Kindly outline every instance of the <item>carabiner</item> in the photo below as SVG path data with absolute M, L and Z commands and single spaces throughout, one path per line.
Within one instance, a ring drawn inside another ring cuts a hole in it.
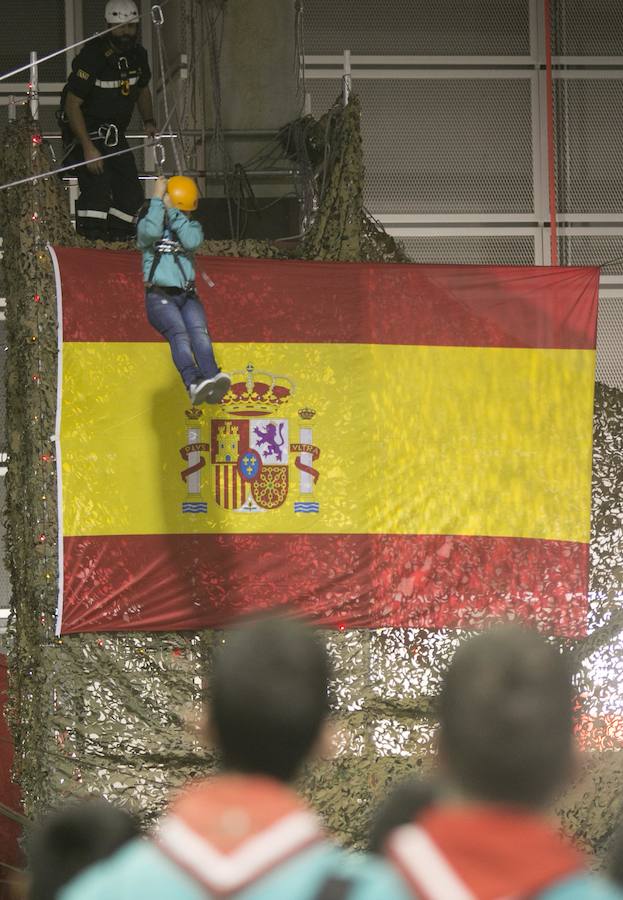
M 152 23 L 157 26 L 161 26 L 164 22 L 164 17 L 163 12 L 161 6 L 156 4 L 151 7 L 151 13 Z
M 155 164 L 157 171 L 161 175 L 164 164 L 166 160 L 166 155 L 164 146 L 161 142 L 154 145 L 154 156 Z
M 118 144 L 118 127 L 112 123 L 110 124 L 100 126 L 98 130 L 98 137 L 103 140 L 105 146 L 110 147 L 116 147 Z

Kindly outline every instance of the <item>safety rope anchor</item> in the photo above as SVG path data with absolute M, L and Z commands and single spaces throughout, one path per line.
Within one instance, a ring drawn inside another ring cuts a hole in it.
M 164 17 L 162 9 L 160 5 L 156 4 L 151 7 L 151 13 L 152 23 L 157 26 L 163 25 L 164 21 Z

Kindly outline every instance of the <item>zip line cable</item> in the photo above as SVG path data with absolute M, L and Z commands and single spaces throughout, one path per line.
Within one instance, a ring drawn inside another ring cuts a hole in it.
M 8 183 L 0 185 L 0 191 L 9 189 L 24 184 L 41 180 L 86 166 L 98 160 L 104 160 L 120 156 L 125 154 L 134 152 L 151 146 L 155 147 L 162 146 L 158 136 L 154 138 L 143 142 L 143 144 L 131 147 L 95 158 L 91 160 L 72 164 Z M 168 124 L 168 120 L 163 126 L 162 132 L 166 131 Z M 169 119 L 172 115 L 175 107 L 173 107 Z
M 97 157 L 91 160 L 75 163 L 8 183 L 0 185 L 0 191 L 5 190 L 25 184 L 34 182 L 77 169 L 88 165 L 99 160 L 104 160 L 120 156 L 129 153 L 135 152 L 146 147 L 159 145 L 157 138 L 144 142 L 144 144 L 128 148 L 112 153 Z
M 80 46 L 88 42 L 111 32 L 119 26 L 116 25 L 99 32 L 96 32 L 88 37 L 66 46 L 59 50 L 55 51 L 36 61 L 37 66 L 38 66 L 70 50 Z M 25 71 L 30 70 L 33 64 L 30 62 L 27 64 L 0 75 L 0 81 L 7 80 L 13 76 Z M 158 6 L 161 10 L 172 0 L 162 0 Z M 148 14 L 146 13 L 138 16 L 139 20 Z

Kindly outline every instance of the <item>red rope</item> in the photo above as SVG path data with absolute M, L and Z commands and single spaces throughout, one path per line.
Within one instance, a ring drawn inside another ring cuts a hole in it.
M 546 72 L 547 100 L 547 136 L 550 227 L 551 265 L 558 266 L 558 248 L 556 211 L 555 164 L 554 129 L 554 102 L 552 68 L 551 35 L 550 0 L 544 0 L 545 38 Z

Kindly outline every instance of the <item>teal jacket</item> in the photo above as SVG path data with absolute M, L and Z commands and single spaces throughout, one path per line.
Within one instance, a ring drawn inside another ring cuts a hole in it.
M 592 874 L 584 873 L 564 880 L 538 895 L 539 900 L 622 900 L 623 892 L 613 883 Z
M 175 208 L 167 210 L 162 199 L 152 198 L 146 215 L 137 224 L 137 246 L 142 252 L 143 281 L 148 282 L 153 263 L 156 243 L 164 238 L 175 239 L 181 244 L 184 252 L 177 255 L 177 262 L 172 253 L 162 253 L 151 282 L 157 285 L 183 288 L 187 282 L 194 281 L 195 273 L 193 255 L 204 239 L 202 228 L 199 222 L 190 220 L 184 213 Z
M 588 872 L 586 859 L 575 846 L 559 834 L 550 820 L 538 812 L 490 804 L 474 805 L 437 805 L 422 812 L 414 823 L 399 827 L 389 834 L 384 848 L 388 858 L 403 875 L 413 897 L 425 896 L 430 900 L 445 900 L 449 897 L 490 898 L 530 898 L 538 900 L 623 900 L 623 895 L 617 886 Z
M 333 876 L 349 880 L 351 886 L 347 900 L 407 900 L 410 896 L 403 883 L 381 860 L 345 852 L 327 842 L 315 845 L 291 858 L 241 890 L 225 896 L 243 900 L 315 900 L 327 879 Z M 74 880 L 60 895 L 61 900 L 153 900 L 205 900 L 213 895 L 198 881 L 161 852 L 153 842 L 143 839 L 130 843 L 109 860 L 94 867 Z

